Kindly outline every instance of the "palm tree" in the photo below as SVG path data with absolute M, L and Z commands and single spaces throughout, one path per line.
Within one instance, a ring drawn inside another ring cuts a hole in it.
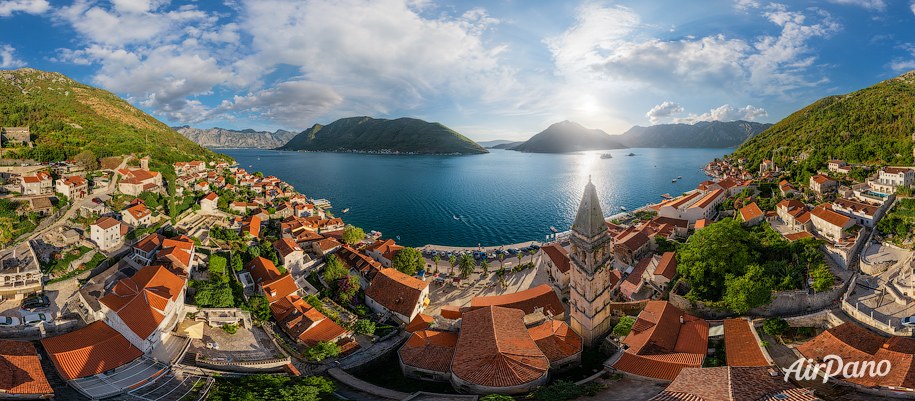
M 457 264 L 457 258 L 456 256 L 452 254 L 453 255 L 449 256 L 449 261 L 451 268 L 449 274 L 452 275 L 453 275 L 453 271 L 455 267 Z
M 483 259 L 480 264 L 483 274 L 484 277 L 488 275 L 489 264 L 487 260 L 485 259 Z
M 438 265 L 440 261 L 440 257 L 437 254 L 432 257 L 435 267 L 435 272 L 436 274 L 440 272 L 439 271 Z
M 518 260 L 519 268 L 520 270 L 520 266 L 523 262 L 523 258 L 524 252 L 522 251 L 518 251 L 520 252 L 516 253 L 516 256 Z
M 462 277 L 466 278 L 475 271 L 476 264 L 472 256 L 466 253 L 462 255 L 460 261 L 460 265 L 459 267 Z
M 532 249 L 528 251 L 528 252 L 530 256 L 530 261 L 533 265 L 533 258 L 537 251 L 533 249 Z
M 504 257 L 504 254 L 500 253 L 499 252 L 498 257 L 500 265 L 500 270 L 504 271 L 503 261 Z

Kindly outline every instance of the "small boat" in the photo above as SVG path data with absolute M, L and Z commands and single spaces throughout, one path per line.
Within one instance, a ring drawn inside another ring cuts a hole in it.
M 342 210 L 342 214 L 343 212 L 344 214 L 348 212 L 350 209 L 348 208 L 346 208 Z
M 624 206 L 620 206 L 620 210 L 623 211 L 627 211 L 627 210 Z
M 630 153 L 625 156 L 635 156 L 635 154 L 634 153 Z
M 676 183 L 677 181 L 677 179 L 675 178 L 674 179 L 673 178 L 671 182 L 673 183 Z
M 682 176 L 678 176 L 677 178 L 678 180 L 684 178 Z
M 396 238 L 399 242 L 401 239 L 402 238 L 398 235 L 397 234 Z
M 453 214 L 453 219 L 456 220 L 460 220 L 460 218 L 458 216 L 454 215 Z
M 554 233 L 558 233 L 558 231 L 554 226 L 550 226 L 549 229 Z
M 601 159 L 608 159 L 612 158 L 612 155 L 608 153 L 605 153 L 600 156 Z
M 662 198 L 667 199 L 671 199 L 673 198 L 669 193 L 665 193 L 661 195 Z

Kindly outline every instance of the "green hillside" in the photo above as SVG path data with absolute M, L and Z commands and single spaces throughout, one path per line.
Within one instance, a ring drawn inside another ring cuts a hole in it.
M 352 117 L 338 120 L 325 126 L 318 124 L 300 133 L 279 149 L 284 150 L 328 151 L 358 151 L 379 152 L 388 151 L 404 153 L 435 154 L 471 154 L 486 153 L 486 150 L 471 140 L 443 125 L 410 118 L 402 118 L 391 120 L 366 117 Z
M 509 149 L 523 152 L 538 153 L 562 153 L 592 150 L 619 149 L 627 148 L 614 137 L 599 129 L 588 129 L 575 122 L 566 120 L 561 122 L 555 123 L 526 141 Z
M 77 82 L 61 74 L 30 69 L 0 71 L 0 126 L 29 126 L 35 146 L 4 149 L 4 158 L 14 157 L 45 162 L 69 159 L 84 150 L 89 150 L 99 158 L 133 153 L 151 155 L 154 167 L 165 167 L 175 161 L 226 158 L 196 144 L 112 93 Z
M 765 131 L 748 140 L 734 152 L 734 156 L 748 158 L 753 166 L 768 158 L 776 151 L 776 161 L 783 163 L 786 158 L 807 154 L 808 158 L 801 162 L 805 171 L 823 167 L 829 158 L 842 159 L 852 163 L 871 163 L 896 165 L 913 163 L 913 141 L 912 136 L 915 132 L 915 70 L 850 94 L 826 97 L 790 115 Z

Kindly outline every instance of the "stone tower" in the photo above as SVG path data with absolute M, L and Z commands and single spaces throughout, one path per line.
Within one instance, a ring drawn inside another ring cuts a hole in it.
M 586 346 L 595 345 L 610 329 L 610 311 L 607 307 L 610 302 L 611 273 L 613 268 L 612 239 L 607 228 L 596 191 L 589 178 L 571 230 L 571 244 L 570 259 L 571 263 L 570 282 L 570 325 L 582 338 Z

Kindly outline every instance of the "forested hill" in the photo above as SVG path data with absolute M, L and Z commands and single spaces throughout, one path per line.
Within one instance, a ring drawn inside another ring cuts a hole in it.
M 560 153 L 593 150 L 615 149 L 626 148 L 616 138 L 599 129 L 588 129 L 577 123 L 567 120 L 551 125 L 546 129 L 535 135 L 526 141 L 509 149 L 513 150 L 534 153 Z
M 825 97 L 792 114 L 743 144 L 734 152 L 734 156 L 748 158 L 753 166 L 770 157 L 775 150 L 777 159 L 807 154 L 807 159 L 802 162 L 808 171 L 825 166 L 826 161 L 832 158 L 842 159 L 852 163 L 872 163 L 896 165 L 909 165 L 913 163 L 913 136 L 915 132 L 915 70 L 849 94 Z
M 31 159 L 45 162 L 70 159 L 86 149 L 99 158 L 133 153 L 151 155 L 154 166 L 166 166 L 175 161 L 184 161 L 196 159 L 208 160 L 226 158 L 196 144 L 112 93 L 77 82 L 61 74 L 25 68 L 24 69 L 0 71 L 0 126 L 8 127 L 29 126 L 34 146 L 4 149 L 4 158 L 15 157 Z
M 351 117 L 337 120 L 325 126 L 318 124 L 300 133 L 279 149 L 286 150 L 325 151 L 388 152 L 426 154 L 469 154 L 488 153 L 485 149 L 473 141 L 441 124 L 410 118 L 400 118 L 392 120 L 366 117 Z
M 702 121 L 691 124 L 659 124 L 646 127 L 638 126 L 633 127 L 617 138 L 621 142 L 628 147 L 665 148 L 723 148 L 736 147 L 773 125 L 739 120 L 737 121 Z

